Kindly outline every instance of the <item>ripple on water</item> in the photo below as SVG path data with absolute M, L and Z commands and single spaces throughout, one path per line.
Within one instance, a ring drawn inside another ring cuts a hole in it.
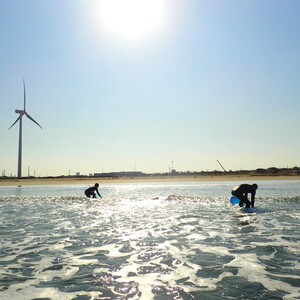
M 178 188 L 179 193 L 174 193 L 174 186 L 166 188 L 168 194 L 163 195 L 163 186 L 147 188 L 144 192 L 140 187 L 130 186 L 130 191 L 125 186 L 107 189 L 112 195 L 100 201 L 90 200 L 76 196 L 27 196 L 0 197 L 0 212 L 2 217 L 0 221 L 0 298 L 22 300 L 38 298 L 53 299 L 134 299 L 247 299 L 251 294 L 251 299 L 294 299 L 300 298 L 299 221 L 299 197 L 268 197 L 260 199 L 261 206 L 252 214 L 238 211 L 229 205 L 228 199 L 217 194 L 213 196 L 213 190 L 208 191 L 209 196 L 189 196 L 189 192 L 197 194 L 197 186 Z M 199 194 L 209 187 L 199 189 Z

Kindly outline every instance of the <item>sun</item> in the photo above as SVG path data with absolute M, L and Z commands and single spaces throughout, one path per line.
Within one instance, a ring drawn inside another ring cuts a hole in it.
M 161 28 L 163 22 L 165 11 L 165 0 L 100 0 L 100 15 L 101 21 L 104 27 L 123 38 L 140 38 Z

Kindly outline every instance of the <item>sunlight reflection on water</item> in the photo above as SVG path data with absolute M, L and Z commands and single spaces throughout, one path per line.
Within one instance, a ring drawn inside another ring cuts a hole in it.
M 222 299 L 248 298 L 251 293 L 251 299 L 295 299 L 300 297 L 299 281 L 300 277 L 299 222 L 300 209 L 299 182 L 289 183 L 268 182 L 260 184 L 256 210 L 249 214 L 229 205 L 230 189 L 235 182 L 219 183 L 119 185 L 102 186 L 101 193 L 105 198 L 98 200 L 87 199 L 82 196 L 83 186 L 64 186 L 16 188 L 1 188 L 0 205 L 0 238 L 1 242 L 0 259 L 0 299 L 31 299 L 45 297 L 49 299 L 140 299 L 197 299 L 201 298 Z

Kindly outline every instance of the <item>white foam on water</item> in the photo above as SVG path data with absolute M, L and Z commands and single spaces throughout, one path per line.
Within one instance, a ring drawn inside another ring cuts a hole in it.
M 108 295 L 130 299 L 158 299 L 165 296 L 175 299 L 180 299 L 179 291 L 193 297 L 199 293 L 205 298 L 206 291 L 217 298 L 221 297 L 220 291 L 228 298 L 245 297 L 245 292 L 238 288 L 226 295 L 226 286 L 236 278 L 242 277 L 247 283 L 262 283 L 262 293 L 270 292 L 270 297 L 278 295 L 284 299 L 300 299 L 300 291 L 295 282 L 299 280 L 300 257 L 298 216 L 300 211 L 296 200 L 288 198 L 284 200 L 280 196 L 258 199 L 259 206 L 254 213 L 246 213 L 228 206 L 228 197 L 222 196 L 230 184 L 223 184 L 161 185 L 135 185 L 110 187 L 106 189 L 108 196 L 99 201 L 76 196 L 41 196 L 20 195 L 0 201 L 0 212 L 3 217 L 0 223 L 0 238 L 2 249 L 0 249 L 0 299 L 29 299 L 43 297 L 54 299 L 72 299 L 79 296 L 104 298 Z M 71 281 L 71 291 L 63 286 L 65 281 Z M 293 209 L 284 201 L 293 201 Z M 60 195 L 62 191 L 58 189 L 52 193 Z M 72 289 L 79 284 L 81 291 Z M 103 293 L 93 290 L 100 287 Z M 52 194 L 50 187 L 45 193 Z M 19 193 L 28 193 L 25 189 Z M 255 284 L 256 290 L 261 285 Z
M 281 291 L 285 292 L 289 294 L 295 294 L 300 293 L 300 288 L 291 285 L 285 282 L 278 280 L 269 278 L 268 276 L 269 274 L 259 260 L 256 254 L 236 254 L 235 258 L 231 262 L 226 265 L 229 266 L 238 267 L 238 272 L 237 276 L 245 278 L 250 282 L 255 282 L 260 283 L 267 289 L 271 291 Z M 272 275 L 279 278 L 282 276 L 273 274 Z M 285 276 L 289 278 L 292 276 Z
M 53 288 L 38 288 L 31 286 L 27 284 L 15 284 L 11 286 L 6 290 L 0 292 L 1 300 L 27 300 L 46 298 L 64 300 L 72 300 L 76 297 L 81 296 L 87 296 L 91 299 L 98 299 L 102 296 L 100 292 L 86 292 L 82 291 L 78 292 L 67 292 L 69 293 L 62 292 L 57 289 Z M 31 284 L 35 284 L 32 281 Z

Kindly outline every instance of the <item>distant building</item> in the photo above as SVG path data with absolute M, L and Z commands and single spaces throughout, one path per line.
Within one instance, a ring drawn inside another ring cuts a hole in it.
M 131 171 L 125 172 L 127 171 L 121 171 L 123 172 L 118 172 L 100 173 L 94 173 L 94 177 L 103 177 L 107 178 L 108 177 L 112 178 L 127 177 L 139 177 L 146 176 L 146 174 L 142 172 L 136 171 Z

